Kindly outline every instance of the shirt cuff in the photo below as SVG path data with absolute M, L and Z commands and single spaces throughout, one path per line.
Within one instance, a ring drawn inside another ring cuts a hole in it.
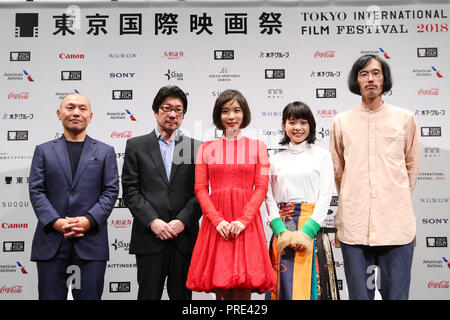
M 300 231 L 304 233 L 312 239 L 314 237 L 321 227 L 321 225 L 317 223 L 314 219 L 310 218 L 307 221 L 300 230 Z
M 287 231 L 286 225 L 284 223 L 280 217 L 273 219 L 270 223 L 270 227 L 275 235 L 278 237 L 281 232 Z

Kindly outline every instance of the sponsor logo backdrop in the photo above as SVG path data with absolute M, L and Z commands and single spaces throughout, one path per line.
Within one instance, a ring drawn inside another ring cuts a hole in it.
M 301 1 L 291 5 L 223 5 L 210 2 L 207 7 L 199 4 L 167 3 L 162 8 L 150 2 L 144 5 L 116 2 L 113 8 L 108 1 L 67 6 L 64 1 L 42 4 L 37 1 L 0 4 L 1 47 L 0 52 L 0 241 L 0 299 L 37 299 L 36 265 L 28 260 L 36 221 L 28 196 L 28 177 L 32 154 L 36 145 L 61 136 L 62 130 L 55 111 L 65 95 L 72 92 L 84 93 L 91 101 L 94 116 L 88 130 L 89 135 L 114 146 L 121 172 L 126 139 L 151 132 L 155 124 L 151 103 L 158 89 L 167 84 L 176 84 L 188 93 L 189 106 L 182 128 L 185 133 L 201 140 L 211 140 L 221 135 L 213 128 L 211 115 L 215 99 L 225 88 L 239 89 L 247 97 L 252 113 L 252 124 L 244 131 L 249 137 L 265 140 L 271 156 L 282 150 L 278 143 L 281 138 L 281 111 L 287 103 L 297 100 L 305 101 L 313 110 L 317 124 L 317 144 L 328 149 L 332 120 L 336 114 L 360 105 L 360 97 L 350 93 L 346 85 L 347 74 L 356 58 L 365 53 L 380 55 L 392 68 L 394 86 L 384 99 L 388 103 L 408 109 L 416 115 L 423 141 L 422 163 L 413 201 L 417 222 L 417 234 L 410 295 L 411 299 L 449 299 L 450 263 L 448 216 L 450 195 L 448 164 L 450 160 L 448 126 L 450 76 L 448 30 L 450 5 L 405 0 L 403 5 L 380 2 L 380 6 L 370 5 L 370 1 L 354 1 L 351 6 L 338 6 L 325 2 L 312 6 Z M 108 221 L 110 258 L 106 273 L 103 299 L 136 299 L 137 293 L 135 257 L 128 254 L 132 219 L 120 196 Z M 348 298 L 340 249 L 334 247 L 334 233 L 331 237 L 342 299 Z M 338 198 L 335 192 L 325 225 L 333 231 Z M 266 223 L 265 206 L 261 210 L 268 242 L 272 234 Z M 194 293 L 194 299 L 214 299 L 214 294 Z M 263 295 L 254 294 L 253 299 L 263 299 Z

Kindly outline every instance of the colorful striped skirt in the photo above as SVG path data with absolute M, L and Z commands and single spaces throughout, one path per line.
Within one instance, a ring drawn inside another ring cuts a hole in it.
M 272 236 L 269 250 L 273 267 L 277 281 L 277 285 L 275 289 L 266 293 L 266 300 L 339 300 L 339 295 L 337 284 L 333 255 L 329 238 L 324 228 L 321 228 L 316 235 L 311 241 L 314 243 L 312 252 L 307 252 L 304 250 L 296 251 L 289 247 L 284 248 L 285 255 L 280 255 L 277 249 L 277 238 Z M 311 216 L 315 205 L 311 203 L 282 203 L 280 206 L 280 215 L 288 230 L 293 231 L 301 230 L 301 228 Z

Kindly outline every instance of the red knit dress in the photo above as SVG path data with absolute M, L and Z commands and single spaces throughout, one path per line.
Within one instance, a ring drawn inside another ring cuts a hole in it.
M 237 288 L 250 289 L 254 292 L 262 293 L 272 289 L 275 285 L 275 278 L 269 254 L 259 209 L 267 193 L 269 174 L 269 163 L 266 145 L 261 141 L 243 137 L 237 140 L 231 141 L 223 139 L 205 142 L 199 149 L 197 156 L 195 182 L 195 192 L 203 212 L 203 217 L 192 257 L 187 280 L 187 286 L 190 290 L 210 292 L 216 288 L 225 289 Z M 223 220 L 230 222 L 239 220 L 247 227 L 235 240 L 226 240 L 217 232 L 216 227 Z M 209 195 L 209 183 L 212 187 Z

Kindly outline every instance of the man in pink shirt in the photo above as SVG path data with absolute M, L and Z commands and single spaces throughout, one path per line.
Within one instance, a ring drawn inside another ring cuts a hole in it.
M 380 281 L 378 287 L 383 299 L 408 299 L 416 226 L 415 217 L 411 202 L 411 194 L 415 185 L 419 169 L 421 142 L 416 120 L 412 112 L 384 103 L 381 95 L 392 88 L 392 81 L 389 66 L 383 59 L 374 55 L 364 55 L 355 62 L 349 75 L 348 84 L 351 92 L 362 96 L 362 105 L 337 115 L 333 122 L 330 149 L 334 165 L 336 187 L 339 194 L 338 211 L 335 218 L 335 224 L 343 255 L 345 272 L 350 299 L 374 299 L 374 265 L 378 266 Z

